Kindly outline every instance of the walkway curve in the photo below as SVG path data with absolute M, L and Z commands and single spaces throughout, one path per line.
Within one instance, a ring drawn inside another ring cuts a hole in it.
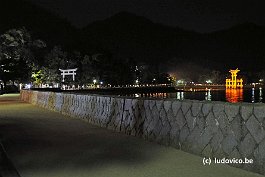
M 215 164 L 204 166 L 201 157 L 195 156 L 172 148 L 159 145 L 155 143 L 145 141 L 139 138 L 125 135 L 91 125 L 81 120 L 67 117 L 57 113 L 45 110 L 29 104 L 21 102 L 17 94 L 0 95 L 0 135 L 8 155 L 22 177 L 124 177 L 222 177 L 263 177 L 260 175 L 225 165 Z

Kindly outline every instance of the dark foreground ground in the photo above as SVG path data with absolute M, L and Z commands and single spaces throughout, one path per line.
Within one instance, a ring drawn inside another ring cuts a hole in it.
M 80 120 L 71 118 L 18 101 L 18 95 L 0 95 L 0 129 L 1 141 L 4 146 L 8 157 L 4 158 L 3 151 L 1 150 L 0 162 L 1 168 L 1 176 L 8 176 L 4 166 L 14 166 L 22 177 L 225 177 L 257 177 L 262 175 L 260 175 L 225 165 L 210 165 L 204 166 L 202 163 L 202 158 L 168 147 L 145 141 L 139 138 L 128 136 L 94 126 Z M 11 176 L 16 177 L 14 172 Z M 8 159 L 12 162 L 10 165 Z

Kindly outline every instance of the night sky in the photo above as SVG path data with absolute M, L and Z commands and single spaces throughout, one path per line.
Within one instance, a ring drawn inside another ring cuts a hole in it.
M 239 23 L 250 22 L 265 26 L 265 12 L 264 8 L 265 2 L 262 0 L 203 0 L 205 1 L 197 0 L 29 0 L 56 13 L 61 16 L 66 18 L 76 26 L 82 27 L 96 20 L 102 20 L 115 14 L 121 11 L 127 11 L 142 16 L 146 17 L 153 21 L 171 26 L 177 26 L 186 29 L 202 32 L 208 32 L 228 28 Z

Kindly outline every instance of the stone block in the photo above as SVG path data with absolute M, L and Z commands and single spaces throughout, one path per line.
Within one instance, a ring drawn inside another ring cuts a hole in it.
M 199 145 L 200 149 L 204 149 L 210 142 L 214 135 L 214 131 L 213 133 L 212 130 L 210 127 L 206 127 L 204 131 L 199 138 L 197 142 L 198 142 L 198 147 Z
M 170 137 L 171 139 L 175 139 L 176 137 L 179 138 L 179 134 L 180 130 L 178 126 L 177 125 L 173 126 L 171 123 L 170 126 L 171 128 L 169 134 L 170 132 Z
M 58 93 L 56 94 L 55 105 L 55 110 L 61 112 L 62 107 L 63 103 L 63 100 L 62 93 Z
M 161 100 L 155 100 L 156 106 L 158 110 L 161 110 L 163 106 L 163 102 L 165 101 Z
M 249 119 L 248 118 L 252 115 L 253 111 L 253 106 L 251 105 L 242 105 L 240 111 L 242 117 L 245 121 Z
M 241 127 L 241 128 L 242 137 L 245 137 L 249 132 L 249 131 L 246 126 L 246 122 L 242 122 Z
M 137 99 L 131 99 L 132 103 L 132 109 L 137 109 L 139 105 L 140 101 Z M 142 103 L 143 105 L 143 102 L 141 99 Z
M 160 114 L 158 109 L 155 105 L 152 110 L 151 108 L 151 117 L 150 118 L 155 120 L 159 119 Z
M 223 150 L 221 145 L 217 150 L 217 151 L 214 152 L 214 157 L 218 158 L 219 159 L 223 158 L 227 156 L 225 152 Z
M 219 124 L 219 122 L 217 126 L 217 124 L 213 113 L 211 111 L 206 118 L 206 125 L 212 127 L 216 127 L 216 129 Z
M 218 119 L 217 117 L 218 125 L 222 131 L 224 133 L 228 131 L 229 128 L 230 130 L 230 123 L 229 123 L 227 115 L 226 116 L 225 112 L 221 112 L 218 117 Z
M 203 131 L 204 130 L 206 126 L 206 122 L 204 117 L 203 117 L 202 113 L 198 113 L 200 114 L 196 117 L 196 124 L 201 131 Z
M 144 100 L 144 104 L 143 102 L 145 110 L 148 109 L 150 109 L 149 104 L 149 100 Z
M 262 124 L 259 123 L 255 117 L 256 116 L 251 116 L 246 123 L 246 126 L 249 131 L 254 138 L 257 143 L 259 143 L 263 140 L 265 136 L 265 132 L 263 127 Z
M 132 121 L 131 116 L 128 110 L 125 110 L 123 113 L 122 127 L 124 128 L 129 126 L 130 125 Z
M 132 99 L 125 99 L 124 108 L 124 110 L 128 110 L 132 108 Z
M 157 121 L 159 120 L 157 119 L 152 119 L 147 123 L 146 121 L 145 124 L 146 130 L 148 133 L 153 131 L 156 126 Z
M 242 142 L 240 143 L 239 150 L 242 155 L 242 157 L 249 157 L 253 154 L 254 150 L 255 146 L 256 148 L 256 143 L 253 137 L 248 133 L 244 138 Z
M 192 113 L 193 116 L 197 116 L 201 111 L 202 107 L 203 104 L 200 102 L 193 102 L 192 105 L 191 109 Z
M 148 101 L 149 107 L 149 109 L 152 110 L 156 105 L 156 100 L 150 100 Z
M 179 139 L 180 137 L 180 131 L 176 131 L 176 134 L 174 134 L 170 133 L 170 145 L 178 149 L 182 148 L 181 147 L 181 144 Z
M 212 154 L 213 150 L 211 146 L 210 145 L 209 143 L 204 149 L 203 148 L 202 155 L 205 157 L 212 157 Z
M 231 153 L 230 155 L 229 153 L 229 158 L 232 159 L 245 159 L 241 157 L 241 155 L 237 149 L 238 148 L 234 148 L 232 152 Z M 234 163 L 230 164 L 230 165 L 238 168 L 243 166 L 243 164 L 237 163 Z
M 186 142 L 187 142 L 190 152 L 192 152 L 196 154 L 200 154 L 200 153 L 202 149 L 201 150 L 199 146 L 198 148 L 198 144 L 197 142 L 200 137 L 202 132 L 201 131 L 197 126 L 192 130 L 192 131 L 187 138 Z
M 228 117 L 229 121 L 231 121 L 238 115 L 239 111 L 239 105 L 235 104 L 226 104 L 225 107 L 225 112 Z
M 174 114 L 172 110 L 173 109 L 169 109 L 167 112 L 167 118 L 171 125 L 171 122 L 175 122 L 175 119 Z
M 173 101 L 164 101 L 164 108 L 167 113 L 172 107 L 171 108 L 172 102 Z
M 152 110 L 148 108 L 149 109 L 145 109 L 144 114 L 145 114 L 145 118 L 149 121 L 151 118 L 152 120 Z
M 177 116 L 177 114 L 179 111 L 181 107 L 181 102 L 179 101 L 174 101 L 172 104 L 172 109 L 174 116 Z
M 165 109 L 163 107 L 161 110 L 160 108 L 159 117 L 162 119 L 167 119 L 167 115 Z
M 192 131 L 196 124 L 196 117 L 192 116 L 191 110 L 190 110 L 186 113 L 185 118 L 190 131 Z
M 170 125 L 166 120 L 163 124 L 162 122 L 162 127 L 158 136 L 158 141 L 162 144 L 168 145 L 170 140 L 170 133 L 171 127 Z
M 265 165 L 265 140 L 263 140 L 258 146 L 255 150 L 254 152 L 254 156 L 255 158 L 254 163 L 259 166 L 259 170 L 262 171 L 264 169 Z
M 154 125 L 153 123 L 154 127 L 152 131 L 153 133 L 157 138 L 159 136 L 161 131 L 163 127 L 161 120 L 154 121 Z
M 192 103 L 190 102 L 182 102 L 182 104 L 181 108 L 184 115 L 186 114 L 191 107 Z
M 202 108 L 202 112 L 204 116 L 207 116 L 211 111 L 213 106 L 212 103 L 206 103 L 204 104 L 203 104 Z
M 235 136 L 231 133 L 229 134 L 223 139 L 222 144 L 222 148 L 225 153 L 229 155 L 233 150 L 235 146 L 237 146 L 238 143 L 237 142 Z
M 242 136 L 242 130 L 241 126 L 242 128 L 241 122 L 241 118 L 238 114 L 231 123 L 231 128 L 234 133 L 235 136 L 237 141 L 239 142 L 244 136 Z
M 187 137 L 188 137 L 189 133 L 190 133 L 188 128 L 186 124 L 180 131 L 180 139 L 179 139 L 181 143 L 185 142 Z
M 220 147 L 222 143 L 224 137 L 223 136 L 222 132 L 219 130 L 214 134 L 214 135 L 211 141 L 211 146 L 213 150 L 213 152 L 216 152 Z
M 176 116 L 176 122 L 180 129 L 182 129 L 182 127 L 186 124 L 186 120 L 182 112 L 183 111 L 179 111 L 177 115 Z
M 263 105 L 257 105 L 255 106 L 254 107 L 254 112 L 253 110 L 255 117 L 256 117 L 258 121 L 262 123 L 265 117 L 265 106 Z
M 224 113 L 224 108 L 225 108 L 224 104 L 219 103 L 215 103 L 213 106 L 213 113 L 216 118 L 218 118 L 223 111 Z

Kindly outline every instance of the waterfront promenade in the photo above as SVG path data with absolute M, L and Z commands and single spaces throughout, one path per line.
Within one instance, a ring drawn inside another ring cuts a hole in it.
M 171 147 L 163 146 L 134 137 L 125 135 L 91 125 L 81 120 L 67 117 L 20 101 L 17 94 L 5 95 L 0 95 L 0 138 L 6 152 L 1 149 L 1 176 L 8 176 L 7 168 L 11 169 L 11 173 L 15 174 L 13 170 L 17 170 L 21 177 L 125 177 L 216 177 L 221 176 L 230 177 L 254 177 L 263 176 L 254 173 L 231 167 L 227 165 L 213 164 L 204 166 L 201 157 L 195 156 L 175 149 Z

